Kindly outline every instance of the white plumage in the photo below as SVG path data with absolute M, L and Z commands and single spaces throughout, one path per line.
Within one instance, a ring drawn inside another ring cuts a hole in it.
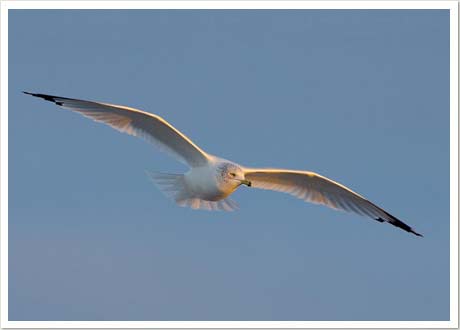
M 230 161 L 208 154 L 196 145 L 192 141 L 162 118 L 153 114 L 128 107 L 99 102 L 88 101 L 42 94 L 23 92 L 53 102 L 61 107 L 81 114 L 98 122 L 104 123 L 121 132 L 143 138 L 169 153 L 191 168 L 186 174 L 175 174 L 152 172 L 148 172 L 149 177 L 154 181 L 164 194 L 173 199 L 179 206 L 187 206 L 195 209 L 222 210 L 230 211 L 236 209 L 237 205 L 228 197 L 242 184 L 256 188 L 273 190 L 288 193 L 305 201 L 320 204 L 339 210 L 351 212 L 374 219 L 380 222 L 387 222 L 417 236 L 422 236 L 409 226 L 358 194 L 338 183 L 312 172 L 277 169 L 261 169 L 247 168 Z

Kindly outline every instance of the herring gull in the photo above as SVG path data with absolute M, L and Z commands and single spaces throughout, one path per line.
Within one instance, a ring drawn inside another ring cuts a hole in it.
M 418 236 L 422 236 L 409 226 L 370 201 L 341 184 L 313 172 L 281 169 L 257 168 L 245 167 L 236 163 L 210 154 L 204 151 L 187 137 L 162 118 L 157 115 L 129 107 L 105 103 L 35 93 L 25 92 L 23 93 L 50 101 L 61 107 L 81 114 L 98 122 L 104 123 L 121 132 L 145 139 L 175 157 L 180 161 L 191 168 L 186 174 L 176 174 L 153 172 L 147 172 L 163 193 L 172 198 L 178 205 L 190 207 L 194 209 L 219 210 L 233 211 L 238 205 L 228 197 L 240 186 L 245 185 L 251 187 L 278 191 L 290 194 L 307 202 L 325 205 L 331 208 L 355 213 L 359 215 L 368 217 L 379 222 L 386 222 Z

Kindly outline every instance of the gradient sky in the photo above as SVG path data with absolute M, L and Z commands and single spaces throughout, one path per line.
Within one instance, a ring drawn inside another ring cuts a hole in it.
M 9 320 L 449 320 L 449 14 L 447 10 L 417 10 L 153 11 L 13 10 L 9 18 Z M 341 182 L 387 210 L 426 236 L 422 239 L 386 224 L 302 202 L 288 195 L 243 187 L 233 195 L 241 209 L 232 213 L 199 211 L 177 207 L 148 180 L 145 169 L 183 173 L 187 168 L 149 144 L 25 94 L 21 90 L 128 105 L 161 115 L 208 152 L 250 166 L 311 170 Z

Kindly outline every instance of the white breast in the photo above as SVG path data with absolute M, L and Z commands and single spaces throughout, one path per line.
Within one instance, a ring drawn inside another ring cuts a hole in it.
M 216 172 L 214 166 L 205 166 L 201 167 L 197 167 L 193 168 L 185 174 L 185 180 L 188 188 L 191 193 L 198 198 L 211 201 L 216 201 L 226 197 L 226 196 L 221 190 L 216 176 Z
M 220 169 L 219 171 L 220 161 L 208 163 L 208 166 L 195 167 L 185 174 L 185 181 L 190 192 L 198 198 L 210 201 L 217 201 L 225 198 L 233 192 L 234 192 L 238 185 L 232 182 L 228 182 L 220 177 Z

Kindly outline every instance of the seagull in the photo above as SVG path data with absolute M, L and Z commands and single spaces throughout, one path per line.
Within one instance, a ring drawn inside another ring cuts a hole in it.
M 29 92 L 22 92 L 54 103 L 62 108 L 76 112 L 97 122 L 104 123 L 121 132 L 145 139 L 176 158 L 190 168 L 188 172 L 181 174 L 154 172 L 147 173 L 152 180 L 165 195 L 171 198 L 180 206 L 187 206 L 195 209 L 232 211 L 237 208 L 236 203 L 228 197 L 241 185 L 262 189 L 271 190 L 287 193 L 307 202 L 324 205 L 333 209 L 351 212 L 381 222 L 386 222 L 402 229 L 417 236 L 423 236 L 406 224 L 362 196 L 341 184 L 313 172 L 295 170 L 264 168 L 253 168 L 245 167 L 236 163 L 210 154 L 204 151 L 160 116 L 133 108 L 119 105 Z

